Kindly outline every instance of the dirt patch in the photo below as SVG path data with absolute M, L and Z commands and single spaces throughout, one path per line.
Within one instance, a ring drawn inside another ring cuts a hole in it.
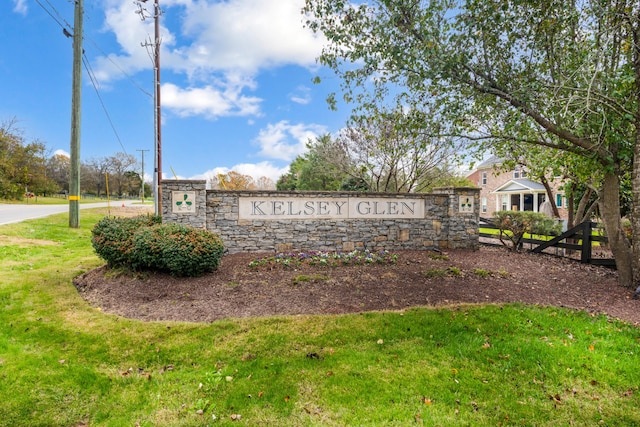
M 640 301 L 632 299 L 633 291 L 617 286 L 617 274 L 613 270 L 581 264 L 575 261 L 552 256 L 509 252 L 502 248 L 482 248 L 476 251 L 460 250 L 445 252 L 447 259 L 437 259 L 432 251 L 400 251 L 395 265 L 356 265 L 329 267 L 303 265 L 292 268 L 250 268 L 248 263 L 264 254 L 237 254 L 225 256 L 219 270 L 199 278 L 175 278 L 165 274 L 147 273 L 136 276 L 116 274 L 105 266 L 78 277 L 74 282 L 81 295 L 91 304 L 105 312 L 143 320 L 167 320 L 197 322 L 211 322 L 219 319 L 258 316 L 313 314 L 333 314 L 383 310 L 397 310 L 418 306 L 443 306 L 467 303 L 505 303 L 514 302 L 579 309 L 596 314 L 604 314 L 640 325 Z
M 48 240 L 36 239 L 24 238 L 16 236 L 0 236 L 0 245 L 34 245 L 45 246 L 60 245 L 60 243 L 58 242 Z

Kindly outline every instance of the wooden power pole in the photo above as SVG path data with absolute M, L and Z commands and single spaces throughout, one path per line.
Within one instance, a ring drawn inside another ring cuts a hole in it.
M 154 32 L 154 40 L 142 44 L 143 47 L 153 47 L 152 58 L 154 73 L 154 149 L 154 173 L 153 186 L 155 214 L 161 216 L 162 212 L 162 153 L 161 130 L 161 104 L 160 81 L 160 48 L 161 44 L 160 33 L 160 16 L 162 12 L 160 8 L 159 0 L 154 0 L 154 7 L 153 14 L 155 31 Z M 140 0 L 137 2 L 139 9 L 137 13 L 143 21 L 148 17 L 149 11 L 145 9 L 142 3 L 146 3 L 149 0 Z
M 155 121 L 156 127 L 155 131 L 156 139 L 156 168 L 157 190 L 156 214 L 162 217 L 162 166 L 161 121 L 160 64 L 160 46 L 161 42 L 160 37 L 160 16 L 161 12 L 159 4 L 159 0 L 155 0 L 154 5 L 154 21 L 155 29 L 154 52 L 154 67 L 155 73 L 154 77 L 155 83 L 155 108 L 156 116 Z
M 69 195 L 69 227 L 74 228 L 79 228 L 80 177 L 80 141 L 81 119 L 81 92 L 82 70 L 82 63 L 83 19 L 83 0 L 75 0 L 74 21 L 73 48 L 72 102 L 70 150 L 70 172 Z

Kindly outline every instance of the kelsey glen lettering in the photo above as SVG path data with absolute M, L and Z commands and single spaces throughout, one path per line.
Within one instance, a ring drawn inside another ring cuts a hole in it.
M 424 218 L 424 203 L 423 199 L 357 198 L 352 197 L 335 199 L 329 198 L 265 198 L 239 197 L 239 219 L 246 220 L 312 219 L 339 219 L 372 218 L 396 219 L 405 218 Z

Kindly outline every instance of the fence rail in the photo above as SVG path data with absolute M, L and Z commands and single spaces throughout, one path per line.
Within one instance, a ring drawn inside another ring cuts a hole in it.
M 521 248 L 525 243 L 530 245 L 530 252 L 537 253 L 543 253 L 566 257 L 575 253 L 580 253 L 580 262 L 595 265 L 600 265 L 615 268 L 615 260 L 612 258 L 593 257 L 593 251 L 594 243 L 598 245 L 607 244 L 607 238 L 600 233 L 594 233 L 593 231 L 599 229 L 596 222 L 586 221 L 566 231 L 559 236 L 544 236 L 544 238 L 536 238 L 532 236 L 528 238 L 523 238 L 521 242 Z M 502 243 L 495 243 L 499 238 L 499 234 L 483 232 L 479 232 L 479 236 L 486 239 L 481 241 L 482 244 L 494 246 L 502 246 Z M 480 218 L 480 228 L 495 230 L 500 230 L 495 225 L 493 219 L 484 218 Z M 555 252 L 548 252 L 550 248 L 555 248 Z

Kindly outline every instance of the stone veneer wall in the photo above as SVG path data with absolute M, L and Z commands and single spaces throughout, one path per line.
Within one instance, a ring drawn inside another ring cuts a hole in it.
M 406 194 L 331 192 L 230 191 L 206 190 L 206 181 L 180 180 L 163 180 L 162 208 L 163 222 L 174 222 L 206 229 L 220 236 L 230 253 L 243 252 L 278 252 L 315 250 L 338 251 L 351 251 L 355 249 L 384 250 L 418 250 L 431 248 L 448 249 L 468 248 L 478 249 L 479 188 L 442 188 L 430 194 Z M 397 210 L 403 200 L 412 206 L 420 205 L 419 211 L 425 210 L 418 218 L 367 218 L 361 217 L 323 218 L 309 217 L 301 219 L 291 217 L 276 219 L 271 214 L 301 214 L 306 202 L 319 204 L 316 211 L 321 212 L 320 203 L 324 208 L 345 206 L 343 213 L 360 200 L 370 200 L 363 205 L 371 210 L 373 203 L 380 203 L 380 210 Z M 247 213 L 247 200 L 266 200 L 253 205 L 253 214 L 263 214 L 263 218 L 248 218 L 252 212 Z M 245 208 L 239 206 L 242 198 Z

